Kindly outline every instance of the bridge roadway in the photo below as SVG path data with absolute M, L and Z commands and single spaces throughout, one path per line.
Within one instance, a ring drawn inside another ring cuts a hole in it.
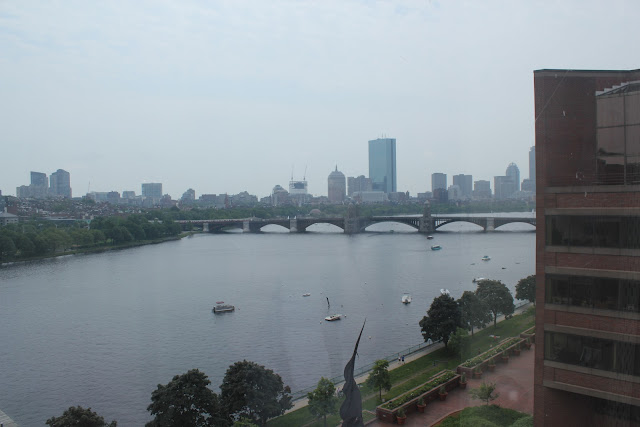
M 347 217 L 305 217 L 261 219 L 257 218 L 233 219 L 189 220 L 179 220 L 175 222 L 185 226 L 189 224 L 202 225 L 204 231 L 211 232 L 220 232 L 226 229 L 240 228 L 244 232 L 259 233 L 265 225 L 279 225 L 290 230 L 291 233 L 305 232 L 308 227 L 314 224 L 323 223 L 332 224 L 344 230 L 345 234 L 354 234 L 362 232 L 370 225 L 383 222 L 394 222 L 408 225 L 423 233 L 432 233 L 442 226 L 455 222 L 466 222 L 475 224 L 482 227 L 484 231 L 492 231 L 508 223 L 524 223 L 536 226 L 536 218 L 511 217 L 474 216 L 421 216 L 393 216 Z

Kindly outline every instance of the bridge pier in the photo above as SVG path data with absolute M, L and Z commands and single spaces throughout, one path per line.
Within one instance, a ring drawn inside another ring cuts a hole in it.
M 242 227 L 243 233 L 259 233 L 260 231 L 260 224 L 255 224 L 250 220 L 245 220 L 243 221 L 243 225 Z
M 298 220 L 294 218 L 295 219 L 290 219 L 289 226 L 290 233 L 302 233 L 306 231 L 305 229 L 299 229 L 298 226 Z
M 418 232 L 420 233 L 429 234 L 435 231 L 435 228 L 433 220 L 429 217 L 423 217 L 419 219 L 419 225 Z
M 495 225 L 494 218 L 490 217 L 488 218 L 486 218 L 486 224 L 485 231 L 494 231 L 495 229 Z

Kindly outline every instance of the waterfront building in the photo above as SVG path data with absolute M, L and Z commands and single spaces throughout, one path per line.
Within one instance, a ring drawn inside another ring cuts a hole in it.
M 29 185 L 23 185 L 16 188 L 16 196 L 19 198 L 31 198 L 42 199 L 46 198 L 50 195 L 49 190 L 49 179 L 45 173 L 31 171 L 30 174 L 31 181 Z
M 135 191 L 123 191 L 122 194 L 122 198 L 125 199 L 135 199 L 136 195 L 135 196 Z
M 72 198 L 72 190 L 70 184 L 70 173 L 62 169 L 58 169 L 58 170 L 50 175 L 50 192 L 51 196 L 57 197 Z
M 279 185 L 275 185 L 272 191 L 271 198 L 271 204 L 274 206 L 279 206 L 289 204 L 291 203 L 288 191 Z
M 444 188 L 436 188 L 433 192 L 433 197 L 434 201 L 441 202 L 447 202 L 448 200 L 448 190 Z
M 640 108 L 640 71 L 582 71 L 553 69 L 534 71 L 536 149 L 536 259 L 536 345 L 534 383 L 534 426 L 631 426 L 640 423 Z
M 342 172 L 338 171 L 337 167 L 333 170 L 328 177 L 328 199 L 330 203 L 341 203 L 345 200 L 346 196 L 346 181 L 345 176 Z
M 388 193 L 397 191 L 396 170 L 396 138 L 379 138 L 368 142 L 369 154 L 369 177 L 372 182 L 372 191 L 381 191 Z
M 448 191 L 448 200 L 451 201 L 459 200 L 463 199 L 463 194 L 461 188 L 456 184 L 449 186 Z
M 491 198 L 492 194 L 490 181 L 484 180 L 479 180 L 474 182 L 474 186 L 473 197 L 476 199 L 486 199 Z
M 386 193 L 379 191 L 364 191 L 360 192 L 354 192 L 352 197 L 356 201 L 362 203 L 384 203 L 388 201 L 388 198 Z
M 243 206 L 247 207 L 248 206 L 253 206 L 257 204 L 258 200 L 257 196 L 249 194 L 246 190 L 237 194 L 229 196 L 229 202 L 231 207 Z
M 443 173 L 432 173 L 431 178 L 432 187 L 432 191 L 435 195 L 436 190 L 439 189 L 447 189 L 447 175 Z
M 46 174 L 44 173 L 31 171 L 30 174 L 31 181 L 30 185 L 35 187 L 39 187 L 48 188 L 49 184 L 49 180 Z
M 347 177 L 348 189 L 348 196 L 352 197 L 355 192 L 368 192 L 373 191 L 372 186 L 371 179 L 364 176 L 365 175 L 361 175 L 357 177 Z
M 512 177 L 508 176 L 494 176 L 494 195 L 495 199 L 502 200 L 509 198 L 516 192 L 516 187 Z
M 303 177 L 303 180 L 293 180 L 293 174 L 289 183 L 289 198 L 290 202 L 296 205 L 300 206 L 304 204 L 309 203 L 311 196 L 308 192 L 308 184 L 305 177 Z
M 181 198 L 180 200 L 180 204 L 185 205 L 190 205 L 195 203 L 196 195 L 194 189 L 190 188 L 183 193 Z
M 17 217 L 19 216 L 6 212 L 6 208 L 1 212 L 0 213 L 0 225 L 3 226 L 10 224 L 13 224 L 18 223 L 19 218 Z
M 464 198 L 470 198 L 472 194 L 473 184 L 472 175 L 459 174 L 453 176 L 453 184 L 459 186 L 461 193 Z

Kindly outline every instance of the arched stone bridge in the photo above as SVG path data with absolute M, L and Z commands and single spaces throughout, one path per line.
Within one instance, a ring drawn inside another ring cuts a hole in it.
M 492 231 L 503 225 L 517 222 L 530 224 L 536 226 L 536 218 L 510 217 L 471 216 L 466 217 L 458 216 L 372 216 L 351 218 L 339 217 L 328 217 L 316 218 L 308 217 L 260 219 L 260 218 L 200 220 L 179 220 L 175 222 L 184 226 L 188 224 L 201 225 L 204 231 L 211 232 L 220 232 L 227 229 L 241 229 L 245 232 L 259 233 L 264 226 L 271 225 L 278 225 L 288 229 L 293 233 L 304 232 L 311 225 L 322 223 L 332 224 L 342 229 L 348 234 L 355 234 L 365 231 L 367 227 L 376 223 L 389 222 L 403 223 L 412 227 L 422 233 L 430 233 L 447 224 L 455 222 L 469 222 L 482 227 L 484 231 Z

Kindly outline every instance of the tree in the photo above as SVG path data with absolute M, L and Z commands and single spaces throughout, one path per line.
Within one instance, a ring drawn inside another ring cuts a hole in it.
M 219 410 L 219 398 L 213 391 L 208 388 L 210 382 L 206 375 L 197 369 L 193 369 L 182 375 L 177 375 L 166 385 L 158 384 L 157 389 L 153 391 L 151 397 L 152 403 L 146 408 L 155 418 L 145 425 L 149 427 L 159 427 L 182 426 L 196 427 L 205 426 L 215 426 L 227 423 Z
M 460 356 L 463 360 L 465 355 L 469 353 L 470 347 L 470 338 L 466 329 L 458 327 L 455 332 L 450 338 L 449 343 L 449 347 L 452 353 Z
M 425 317 L 419 323 L 425 341 L 431 340 L 434 341 L 442 340 L 446 349 L 450 337 L 455 331 L 460 324 L 460 311 L 457 303 L 449 294 L 444 294 L 434 299 Z
M 379 389 L 379 394 L 380 400 L 382 400 L 381 393 L 382 389 L 389 391 L 391 387 L 391 383 L 390 376 L 388 371 L 389 363 L 386 359 L 381 359 L 376 361 L 366 381 L 368 385 L 375 389 L 375 388 Z
M 531 275 L 527 277 L 520 280 L 516 285 L 516 298 L 520 300 L 527 300 L 535 304 L 536 288 L 536 275 Z
M 9 237 L 5 235 L 0 236 L 0 260 L 9 260 L 14 256 L 17 249 L 15 245 L 13 240 Z
M 494 393 L 496 388 L 496 383 L 487 383 L 483 382 L 479 387 L 475 389 L 471 389 L 469 392 L 474 399 L 478 399 L 484 401 L 487 406 L 491 400 L 492 401 L 499 397 L 499 393 Z
M 291 401 L 290 388 L 284 385 L 280 376 L 271 370 L 252 362 L 245 360 L 241 362 L 237 362 L 229 367 L 226 373 L 221 386 L 221 400 L 226 414 L 234 419 L 245 416 L 254 421 L 258 424 L 264 426 L 269 418 L 281 415 L 288 409 L 292 407 Z
M 497 316 L 500 314 L 509 315 L 513 313 L 515 308 L 513 302 L 513 298 L 508 288 L 501 281 L 491 280 L 483 280 L 478 285 L 476 293 L 479 299 L 483 301 L 493 315 L 494 319 L 494 328 L 497 324 Z
M 89 408 L 85 409 L 80 406 L 75 407 L 70 407 L 59 417 L 53 417 L 47 420 L 45 423 L 51 427 L 116 427 L 118 422 L 114 421 L 110 423 L 106 423 L 103 417 L 94 412 Z
M 490 311 L 483 301 L 478 298 L 476 294 L 470 291 L 465 291 L 458 301 L 461 313 L 461 325 L 471 331 L 472 337 L 474 333 L 474 328 L 481 328 L 486 326 L 491 320 Z
M 318 418 L 323 417 L 324 426 L 326 427 L 326 416 L 335 412 L 336 410 L 335 406 L 337 402 L 337 399 L 335 395 L 335 386 L 331 381 L 323 377 L 321 377 L 315 390 L 307 394 L 308 400 L 308 404 L 311 414 Z

